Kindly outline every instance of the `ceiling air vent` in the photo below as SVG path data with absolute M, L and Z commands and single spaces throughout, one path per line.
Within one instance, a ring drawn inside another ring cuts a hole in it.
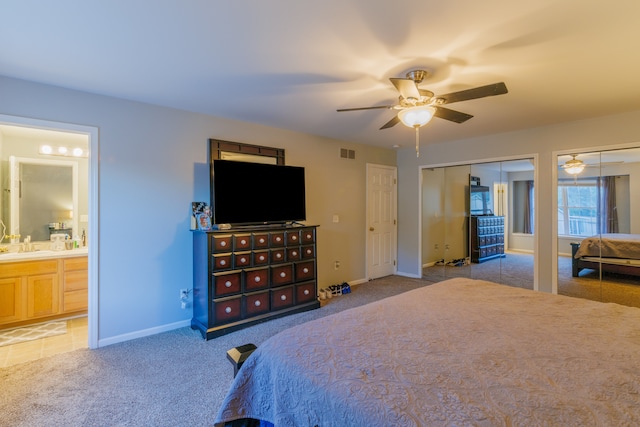
M 355 151 L 342 148 L 340 150 L 340 157 L 342 158 L 355 159 Z

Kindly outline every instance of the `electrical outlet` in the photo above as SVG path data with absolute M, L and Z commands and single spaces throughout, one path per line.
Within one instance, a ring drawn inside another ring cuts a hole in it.
M 334 261 L 334 269 L 337 270 L 340 268 L 340 261 Z
M 180 289 L 180 299 L 183 300 L 187 300 L 189 296 L 189 290 L 187 289 Z

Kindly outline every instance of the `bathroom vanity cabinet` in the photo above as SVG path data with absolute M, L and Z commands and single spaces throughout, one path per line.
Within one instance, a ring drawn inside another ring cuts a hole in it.
M 88 301 L 88 294 L 87 255 L 80 256 L 67 256 L 58 258 L 34 259 L 4 262 L 0 257 L 0 329 L 4 329 L 87 313 Z
M 259 322 L 320 307 L 317 297 L 316 248 L 316 226 L 290 226 L 292 227 L 243 228 L 220 231 L 193 231 L 194 272 L 192 328 L 200 330 L 205 339 L 213 338 Z

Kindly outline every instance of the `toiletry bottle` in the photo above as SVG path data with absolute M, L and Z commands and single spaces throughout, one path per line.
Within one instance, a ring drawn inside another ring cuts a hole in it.
M 86 233 L 85 229 L 83 229 L 82 234 L 82 246 L 85 247 L 87 242 L 86 239 Z

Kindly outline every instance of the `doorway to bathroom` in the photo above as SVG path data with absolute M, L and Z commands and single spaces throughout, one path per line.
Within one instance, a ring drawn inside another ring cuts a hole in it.
M 97 293 L 98 284 L 97 275 L 97 156 L 91 156 L 98 152 L 97 129 L 89 127 L 10 116 L 0 115 L 0 175 L 2 179 L 2 197 L 0 201 L 0 218 L 11 225 L 11 192 L 9 178 L 9 157 L 14 156 L 23 159 L 32 159 L 31 163 L 47 163 L 46 158 L 54 163 L 73 163 L 77 170 L 77 199 L 78 203 L 62 206 L 58 210 L 59 218 L 48 220 L 41 225 L 49 236 L 60 227 L 68 227 L 72 237 L 85 236 L 87 258 L 85 275 L 88 289 L 85 297 L 86 315 L 68 320 L 68 338 L 54 337 L 48 339 L 49 344 L 55 342 L 59 345 L 47 345 L 47 341 L 24 343 L 25 351 L 13 352 L 22 362 L 36 358 L 83 347 L 98 348 L 97 323 L 98 316 Z M 0 366 L 11 366 L 16 359 L 11 357 L 6 347 L 0 347 Z M 48 190 L 41 193 L 44 198 L 48 195 Z M 20 234 L 10 232 L 10 227 L 6 234 Z M 11 243 L 6 240 L 2 244 Z

